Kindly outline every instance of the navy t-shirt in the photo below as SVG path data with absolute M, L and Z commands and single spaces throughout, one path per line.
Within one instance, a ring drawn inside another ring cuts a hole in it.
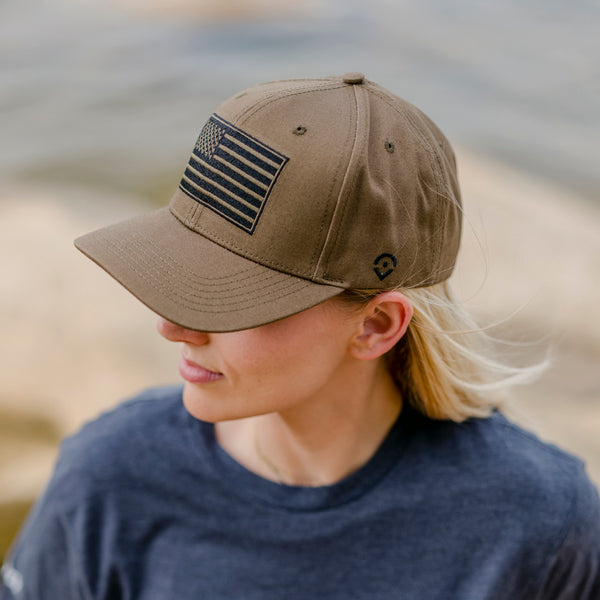
M 151 390 L 93 421 L 65 442 L 51 482 L 30 515 L 2 571 L 2 599 L 85 600 L 297 599 L 508 600 L 597 600 L 600 596 L 600 500 L 580 461 L 515 426 L 499 414 L 459 424 L 429 420 L 406 407 L 374 457 L 358 471 L 335 485 L 318 488 L 286 486 L 262 479 L 233 460 L 216 442 L 213 425 L 196 420 L 185 411 L 179 387 Z

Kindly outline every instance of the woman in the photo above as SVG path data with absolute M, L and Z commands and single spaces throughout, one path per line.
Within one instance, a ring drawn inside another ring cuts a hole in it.
M 438 128 L 418 109 L 355 72 L 339 77 L 274 82 L 250 88 L 223 103 L 204 126 L 170 207 L 81 237 L 75 244 L 160 316 L 157 329 L 166 340 L 181 343 L 183 387 L 150 390 L 91 423 L 65 442 L 51 483 L 30 516 L 3 571 L 5 598 L 232 598 L 575 599 L 600 598 L 600 502 L 579 461 L 512 425 L 498 410 L 507 387 L 532 375 L 533 371 L 506 368 L 486 356 L 485 338 L 453 299 L 447 282 L 456 261 L 461 229 L 461 206 L 453 150 Z

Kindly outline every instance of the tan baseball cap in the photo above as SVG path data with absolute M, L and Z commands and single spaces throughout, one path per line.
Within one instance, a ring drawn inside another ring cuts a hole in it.
M 186 328 L 211 332 L 231 331 L 255 327 L 300 312 L 351 288 L 381 290 L 427 286 L 446 280 L 453 270 L 460 241 L 461 207 L 455 160 L 450 144 L 434 123 L 417 108 L 354 71 L 343 76 L 277 81 L 252 87 L 221 103 L 202 129 L 180 183 L 168 207 L 78 237 L 74 244 L 156 313 Z

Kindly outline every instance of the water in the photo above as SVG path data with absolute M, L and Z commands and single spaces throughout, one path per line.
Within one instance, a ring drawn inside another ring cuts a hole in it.
M 505 0 L 501 2 L 369 0 L 316 0 L 303 4 L 303 10 L 272 14 L 263 8 L 253 20 L 236 19 L 220 20 L 123 12 L 125 1 L 3 0 L 0 4 L 0 124 L 2 139 L 0 166 L 3 178 L 42 182 L 70 181 L 142 193 L 164 203 L 167 191 L 173 189 L 204 120 L 220 100 L 250 84 L 283 77 L 316 76 L 358 70 L 423 108 L 441 127 L 453 142 L 516 164 L 597 199 L 600 188 L 598 140 L 600 132 L 600 4 L 595 0 Z

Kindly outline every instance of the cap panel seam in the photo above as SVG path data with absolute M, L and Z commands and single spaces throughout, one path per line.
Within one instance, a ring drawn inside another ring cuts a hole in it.
M 256 113 L 275 101 L 297 95 L 319 91 L 333 90 L 346 86 L 343 84 L 333 81 L 327 84 L 307 86 L 299 88 L 297 87 L 291 87 L 272 92 L 266 96 L 261 101 L 247 107 L 238 113 L 232 118 L 236 122 L 237 126 L 241 126 Z
M 352 181 L 347 183 L 347 179 L 359 142 L 359 115 L 358 86 L 352 86 L 355 110 L 354 129 L 354 139 L 352 143 L 352 148 L 339 191 L 335 209 L 330 222 L 330 227 L 317 263 L 315 267 L 315 275 L 320 269 L 323 274 L 323 278 L 329 279 L 328 271 L 330 258 L 333 250 L 336 246 L 342 224 L 345 218 L 349 203 L 346 201 L 341 208 L 340 220 L 336 220 L 336 214 L 343 199 L 343 195 L 347 189 L 352 189 L 356 180 L 357 174 L 356 169 L 352 176 Z M 336 222 L 338 225 L 335 231 L 332 230 Z M 321 269 L 321 262 L 323 265 Z
M 249 107 L 246 111 L 236 115 L 235 120 L 241 128 L 251 117 L 271 104 L 281 99 L 299 95 L 321 91 L 326 91 L 346 88 L 350 86 L 341 82 L 332 81 L 325 84 L 308 86 L 302 88 L 292 87 L 277 92 L 264 99 L 260 104 Z M 319 263 L 323 250 L 327 246 L 327 235 L 322 245 L 317 245 L 311 255 L 309 262 L 311 267 L 312 273 L 309 277 L 314 278 L 318 277 Z M 317 237 L 319 240 L 323 239 L 323 233 L 327 225 L 328 219 L 325 211 L 323 210 Z M 331 198 L 335 185 L 336 180 L 333 176 L 330 181 L 328 192 L 326 198 Z M 342 143 L 336 164 L 344 157 L 344 145 Z M 287 271 L 291 270 L 280 263 L 273 262 L 268 264 L 273 264 Z M 343 281 L 335 278 L 327 279 L 339 283 Z M 332 213 L 335 214 L 335 209 L 337 201 Z M 300 276 L 307 278 L 306 274 Z
M 436 164 L 437 168 L 433 171 L 436 187 L 436 194 L 435 217 L 436 231 L 432 232 L 434 240 L 439 229 L 438 243 L 435 245 L 432 268 L 427 279 L 437 279 L 439 275 L 442 250 L 444 239 L 444 230 L 441 226 L 440 214 L 445 214 L 444 205 L 446 205 L 444 193 L 443 179 L 441 175 L 442 166 L 439 155 L 428 139 L 420 133 L 411 115 L 406 115 L 407 120 L 414 132 L 418 134 L 424 146 Z
M 402 115 L 406 123 L 410 126 L 412 131 L 419 139 L 430 156 L 436 164 L 437 168 L 433 170 L 433 174 L 436 185 L 436 193 L 435 218 L 436 224 L 440 224 L 439 213 L 446 213 L 442 205 L 443 203 L 445 187 L 443 184 L 442 169 L 439 155 L 432 146 L 430 141 L 419 129 L 415 123 L 412 114 L 405 110 L 385 94 L 381 93 L 379 89 L 367 88 L 369 92 L 376 96 L 398 113 Z M 439 241 L 435 248 L 433 258 L 433 263 L 434 267 L 429 274 L 428 279 L 437 278 L 440 271 L 440 264 L 443 244 L 445 237 L 444 235 L 439 235 Z
M 300 88 L 289 88 L 281 91 L 264 100 L 259 106 L 254 106 L 252 111 L 248 111 L 245 115 L 236 117 L 239 121 L 240 127 L 244 124 L 257 112 L 265 108 L 270 104 L 283 98 L 321 91 L 326 91 L 346 88 L 348 86 L 340 82 L 333 81 L 323 85 Z M 311 255 L 309 262 L 312 273 L 310 277 L 316 278 L 319 268 L 319 263 L 323 248 L 326 248 L 326 241 L 328 236 L 327 235 L 322 245 L 317 245 Z M 318 233 L 318 240 L 323 239 L 323 234 L 328 220 L 323 210 Z M 335 183 L 335 178 L 331 178 L 327 198 L 331 198 Z M 344 155 L 343 149 L 345 145 L 342 145 L 342 150 L 336 163 L 337 164 Z M 342 282 L 340 280 L 334 279 L 332 281 Z M 335 206 L 333 212 L 335 215 Z M 281 264 L 277 266 L 283 267 Z
M 197 216 L 198 209 L 202 210 L 202 206 L 197 202 L 194 199 L 190 198 L 190 202 L 188 207 L 184 214 L 180 214 L 173 209 L 175 208 L 169 205 L 169 212 L 179 221 L 185 226 L 189 229 L 193 230 L 193 222 Z
M 199 218 L 203 208 L 200 204 L 200 203 L 196 202 L 195 204 L 196 204 L 193 208 L 192 212 L 189 217 L 190 219 L 189 223 L 193 222 L 196 222 L 198 218 Z
M 189 206 L 184 218 L 184 224 L 188 225 L 191 223 L 191 219 L 192 215 L 196 209 L 194 205 L 190 203 L 190 206 Z

